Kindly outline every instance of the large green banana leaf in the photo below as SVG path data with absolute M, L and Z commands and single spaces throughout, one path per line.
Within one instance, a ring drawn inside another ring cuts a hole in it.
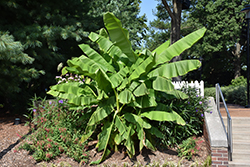
M 201 66 L 201 62 L 198 60 L 184 60 L 180 61 L 167 64 L 164 64 L 152 71 L 148 74 L 148 77 L 154 77 L 161 76 L 169 79 L 175 77 L 184 75 L 191 71 L 196 69 L 200 67 Z
M 201 38 L 202 38 L 205 33 L 206 29 L 205 27 L 204 27 L 188 35 L 183 38 L 182 38 L 173 44 L 169 46 L 166 50 L 160 52 L 160 55 L 156 54 L 156 65 L 166 63 L 164 62 L 169 62 L 170 60 L 176 56 L 178 56 L 185 50 L 189 48 Z
M 96 161 L 93 161 L 89 164 L 91 165 L 98 164 L 104 160 L 111 152 L 107 147 L 108 147 L 108 144 L 110 140 L 110 135 L 111 137 L 112 130 L 114 123 L 115 122 L 109 123 L 111 122 L 107 122 L 103 127 L 102 131 L 99 135 L 98 145 L 98 149 L 99 151 L 103 150 L 103 153 L 101 159 L 100 159 Z
M 175 121 L 178 123 L 176 124 L 185 125 L 185 121 L 183 120 L 181 116 L 179 116 L 176 112 L 172 111 L 173 112 L 159 111 L 148 111 L 143 113 L 142 112 L 141 116 L 146 117 L 151 120 L 160 121 Z
M 158 76 L 153 82 L 153 86 L 154 90 L 160 91 L 162 92 L 166 92 L 174 90 L 174 87 L 171 80 L 169 79 L 163 78 L 165 77 Z
M 116 72 L 115 71 L 114 67 L 107 62 L 101 55 L 91 48 L 89 47 L 91 46 L 84 44 L 83 44 L 79 45 L 79 46 L 86 55 L 88 55 L 89 58 L 97 64 L 98 64 L 98 66 L 102 68 L 106 73 L 108 71 L 112 72 Z
M 155 52 L 158 56 L 159 55 L 164 51 L 165 51 L 167 47 L 168 48 L 170 44 L 170 40 L 169 40 L 165 42 L 158 47 L 152 52 L 154 54 Z
M 112 42 L 122 50 L 128 57 L 131 62 L 135 62 L 137 58 L 137 57 L 133 51 L 131 43 L 129 39 L 129 34 L 127 29 L 122 28 L 122 24 L 121 24 L 120 20 L 115 17 L 114 14 L 107 12 L 104 16 L 104 24 L 108 31 Z
M 108 53 L 108 55 L 112 58 L 120 65 L 121 65 L 120 68 L 123 67 L 124 67 L 128 64 L 129 60 L 126 54 L 124 54 L 122 50 L 117 46 L 116 46 L 108 39 L 102 36 L 92 32 L 89 36 L 89 37 L 93 42 L 97 42 L 100 48 L 100 50 L 104 51 L 104 53 Z

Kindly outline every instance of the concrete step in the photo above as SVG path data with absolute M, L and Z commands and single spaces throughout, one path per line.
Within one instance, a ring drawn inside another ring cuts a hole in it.
M 233 140 L 233 151 L 236 150 L 250 150 L 250 141 L 240 140 Z
M 232 135 L 233 141 L 236 140 L 250 141 L 250 131 L 248 132 L 240 131 L 236 131 L 235 133 L 234 131 Z
M 235 124 L 250 124 L 250 117 L 232 117 L 232 122 L 233 126 Z M 227 124 L 227 117 L 223 117 L 224 124 Z
M 232 160 L 234 161 L 229 161 L 229 167 L 250 167 L 250 160 L 244 161 L 240 161 Z
M 232 156 L 232 160 L 235 161 L 239 162 L 242 161 L 250 161 L 250 152 L 246 152 L 241 150 L 236 150 L 238 151 L 233 151 Z M 250 162 L 249 165 L 250 167 Z
M 250 132 L 250 124 L 240 124 L 242 125 L 236 124 L 232 124 L 232 132 Z M 227 128 L 227 124 L 225 124 L 225 127 L 227 131 L 228 126 Z
M 242 133 L 242 131 L 246 132 L 250 132 L 250 124 L 239 124 L 241 125 L 237 124 L 233 124 L 232 127 L 232 132 L 241 131 Z

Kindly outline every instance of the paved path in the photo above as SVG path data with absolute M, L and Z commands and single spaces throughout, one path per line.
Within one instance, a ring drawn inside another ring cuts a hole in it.
M 228 109 L 231 116 L 232 117 L 250 117 L 250 108 L 246 108 L 243 106 L 232 104 L 227 104 Z M 226 111 L 224 107 L 224 104 L 223 106 L 221 102 L 220 112 L 221 112 L 222 117 L 227 116 Z

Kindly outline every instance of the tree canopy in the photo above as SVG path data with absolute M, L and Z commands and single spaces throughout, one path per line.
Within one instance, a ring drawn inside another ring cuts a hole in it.
M 53 1 L 46 0 L 42 1 L 20 0 L 2 0 L 0 3 L 0 32 L 3 34 L 9 31 L 9 35 L 14 37 L 16 42 L 20 42 L 21 50 L 26 56 L 30 57 L 30 63 L 25 65 L 25 69 L 35 69 L 38 71 L 42 70 L 46 73 L 37 77 L 31 77 L 36 79 L 25 80 L 29 83 L 23 83 L 21 79 L 17 82 L 20 82 L 19 87 L 21 91 L 19 96 L 32 96 L 36 93 L 41 96 L 45 95 L 45 91 L 50 85 L 55 84 L 55 77 L 58 73 L 56 69 L 58 64 L 65 61 L 73 56 L 78 56 L 81 54 L 80 49 L 76 46 L 80 43 L 89 43 L 87 37 L 91 31 L 98 31 L 103 25 L 102 17 L 104 12 L 111 11 L 123 22 L 125 27 L 131 32 L 131 38 L 135 41 L 139 41 L 145 34 L 146 23 L 144 23 L 146 20 L 145 16 L 138 16 L 140 10 L 139 6 L 140 0 L 122 0 L 112 1 L 106 0 L 102 1 L 80 0 L 65 0 L 61 1 L 57 0 Z M 1 99 L 11 98 L 11 93 L 3 94 L 1 91 L 0 95 Z M 134 42 L 132 47 L 136 47 L 140 46 L 140 42 Z M 2 85 L 7 85 L 8 80 L 4 80 L 5 84 Z M 14 57 L 18 57 L 18 55 L 13 55 Z
M 213 1 L 200 0 L 196 1 L 192 1 L 190 8 L 187 13 L 183 13 L 181 27 L 181 36 L 192 31 L 200 28 L 204 26 L 208 29 L 203 39 L 190 50 L 181 55 L 183 59 L 196 58 L 202 59 L 202 79 L 208 82 L 205 82 L 213 85 L 217 82 L 223 84 L 229 84 L 232 79 L 244 74 L 242 68 L 245 64 L 246 60 L 243 56 L 246 45 L 245 41 L 240 38 L 241 36 L 242 26 L 245 19 L 245 14 L 239 12 L 250 2 L 250 1 L 242 1 L 238 0 L 234 1 L 228 0 L 217 0 Z M 156 13 L 157 19 L 150 23 L 152 29 L 150 34 L 152 38 L 148 40 L 147 45 L 152 48 L 157 47 L 155 41 L 162 41 L 170 39 L 170 17 L 167 12 L 163 10 L 163 6 L 160 2 L 157 7 L 157 11 Z M 192 79 L 191 75 L 188 79 Z

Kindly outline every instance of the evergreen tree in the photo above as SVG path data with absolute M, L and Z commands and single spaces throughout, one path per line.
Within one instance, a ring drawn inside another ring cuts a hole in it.
M 7 32 L 0 32 L 0 77 L 0 98 L 4 98 L 6 106 L 7 104 L 8 106 L 8 101 L 11 94 L 20 92 L 21 89 L 20 86 L 22 82 L 28 82 L 33 78 L 38 78 L 41 72 L 42 74 L 43 72 L 44 71 L 40 71 L 40 72 L 33 68 L 29 68 L 25 65 L 33 63 L 34 59 L 29 56 L 25 53 L 22 51 L 24 51 L 24 47 L 21 43 L 14 40 L 14 37 Z
M 26 96 L 22 98 L 29 98 L 35 93 L 39 96 L 45 96 L 45 90 L 51 85 L 55 84 L 55 76 L 61 74 L 56 70 L 58 64 L 65 61 L 73 56 L 80 56 L 82 53 L 76 44 L 85 43 L 89 43 L 87 37 L 90 32 L 99 30 L 103 25 L 102 17 L 105 12 L 110 11 L 117 15 L 124 23 L 126 28 L 132 32 L 131 38 L 137 40 L 143 37 L 146 26 L 144 22 L 146 21 L 145 16 L 138 17 L 140 0 L 106 0 L 102 1 L 82 0 L 56 0 L 52 1 L 46 0 L 41 1 L 21 0 L 0 0 L 0 31 L 8 31 L 18 41 L 23 45 L 24 50 L 23 52 L 27 54 L 34 60 L 32 64 L 27 64 L 24 66 L 28 69 L 44 70 L 45 75 L 40 75 L 38 79 L 32 79 L 26 84 L 23 83 L 19 86 L 22 92 L 17 95 L 22 96 Z M 134 43 L 134 47 L 139 46 L 141 43 Z

